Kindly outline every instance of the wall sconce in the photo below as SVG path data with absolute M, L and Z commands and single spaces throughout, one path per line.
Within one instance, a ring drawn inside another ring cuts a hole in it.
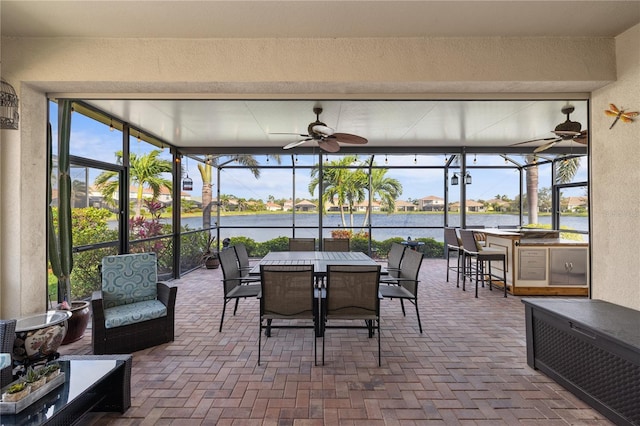
M 0 129 L 11 129 L 18 130 L 19 116 L 18 110 L 19 100 L 12 86 L 3 79 L 0 79 Z

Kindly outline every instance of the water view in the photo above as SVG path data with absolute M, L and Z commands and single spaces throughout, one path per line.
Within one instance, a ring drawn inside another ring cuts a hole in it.
M 393 237 L 401 237 L 422 238 L 429 237 L 441 242 L 443 241 L 444 216 L 440 214 L 408 214 L 396 213 L 391 215 L 381 214 L 373 214 L 371 221 L 373 228 L 371 232 L 373 240 L 381 241 Z M 263 242 L 281 236 L 290 236 L 290 229 L 282 229 L 292 227 L 293 215 L 289 214 L 252 214 L 222 216 L 220 220 L 220 238 L 242 236 L 251 238 L 257 242 Z M 491 228 L 513 226 L 519 225 L 519 216 L 510 214 L 467 214 L 467 227 L 480 226 Z M 318 218 L 317 214 L 299 214 L 295 215 L 296 237 L 317 237 Z M 561 221 L 562 228 L 588 232 L 588 216 L 562 216 Z M 331 231 L 335 229 L 342 229 L 341 220 L 338 214 L 323 215 L 324 237 L 330 237 Z M 192 230 L 202 227 L 202 219 L 198 217 L 182 218 L 182 226 L 188 225 Z M 364 219 L 364 214 L 355 214 L 354 219 L 354 231 L 359 231 Z M 450 226 L 459 226 L 460 215 L 456 214 L 449 215 Z M 539 224 L 551 224 L 551 216 L 539 216 Z M 588 239 L 588 235 L 583 235 L 584 240 Z M 267 227 L 279 227 L 272 229 Z

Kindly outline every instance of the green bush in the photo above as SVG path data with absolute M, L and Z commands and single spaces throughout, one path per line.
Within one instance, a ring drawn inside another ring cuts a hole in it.
M 87 208 L 76 208 L 72 210 L 72 239 L 74 247 L 89 245 L 109 241 L 116 241 L 118 237 L 118 232 L 109 228 L 107 220 L 111 217 L 111 212 L 106 209 L 89 207 Z M 71 273 L 71 292 L 73 300 L 89 299 L 92 292 L 100 288 L 100 277 L 98 269 L 103 256 L 117 253 L 117 248 L 103 248 L 101 249 L 84 251 L 73 253 L 74 267 Z M 57 299 L 57 291 L 50 292 L 52 299 Z M 54 209 L 54 224 L 57 219 L 57 209 Z

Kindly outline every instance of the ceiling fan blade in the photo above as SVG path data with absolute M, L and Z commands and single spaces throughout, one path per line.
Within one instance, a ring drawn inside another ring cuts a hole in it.
M 356 135 L 344 133 L 334 133 L 332 136 L 336 141 L 341 143 L 358 144 L 364 144 L 369 143 L 367 139 Z
M 529 143 L 541 141 L 546 141 L 555 140 L 558 138 L 554 137 L 550 137 L 548 138 L 543 138 L 530 140 L 513 144 L 509 145 L 510 146 L 516 146 Z
M 580 134 L 580 135 L 575 137 L 574 140 L 575 141 L 581 144 L 586 145 L 588 144 L 588 137 L 587 139 L 588 134 L 587 130 L 583 130 Z
M 301 140 L 293 142 L 292 142 L 284 146 L 283 149 L 290 149 L 298 146 L 312 139 L 310 138 L 306 138 Z
M 324 125 L 315 125 L 312 127 L 312 131 L 326 136 L 330 136 L 334 134 L 334 129 Z
M 553 141 L 545 144 L 538 147 L 532 152 L 537 153 L 538 153 L 546 150 L 552 147 L 562 139 L 557 139 Z
M 556 136 L 566 140 L 574 138 L 580 135 L 581 134 L 580 132 L 570 131 L 553 131 L 553 132 Z
M 272 135 L 294 135 L 302 137 L 310 137 L 310 135 L 306 134 L 293 133 L 289 132 L 270 132 L 267 134 Z
M 318 141 L 318 146 L 323 150 L 327 152 L 334 153 L 339 151 L 340 147 L 337 141 L 333 139 L 325 139 Z

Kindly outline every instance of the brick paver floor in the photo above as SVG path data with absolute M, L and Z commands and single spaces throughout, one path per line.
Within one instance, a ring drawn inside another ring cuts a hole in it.
M 313 333 L 305 329 L 274 330 L 270 338 L 263 338 L 262 365 L 257 366 L 258 300 L 241 299 L 237 315 L 231 315 L 233 304 L 229 303 L 223 331 L 218 332 L 222 304 L 221 271 L 204 269 L 193 272 L 176 281 L 178 287 L 175 342 L 133 353 L 132 406 L 125 414 L 110 413 L 93 416 L 90 421 L 96 425 L 405 425 L 611 425 L 604 417 L 545 375 L 528 367 L 526 360 L 524 308 L 520 297 L 510 295 L 505 300 L 501 291 L 482 289 L 477 300 L 469 287 L 466 292 L 445 281 L 445 262 L 439 259 L 424 259 L 420 275 L 419 302 L 424 332 L 420 335 L 413 305 L 406 303 L 407 316 L 403 317 L 398 300 L 382 300 L 382 367 L 377 367 L 377 339 L 369 339 L 365 330 L 331 330 L 327 333 L 325 366 L 313 364 Z M 61 354 L 91 354 L 91 330 L 85 336 L 77 342 L 61 347 Z M 319 356 L 322 342 L 318 339 Z

